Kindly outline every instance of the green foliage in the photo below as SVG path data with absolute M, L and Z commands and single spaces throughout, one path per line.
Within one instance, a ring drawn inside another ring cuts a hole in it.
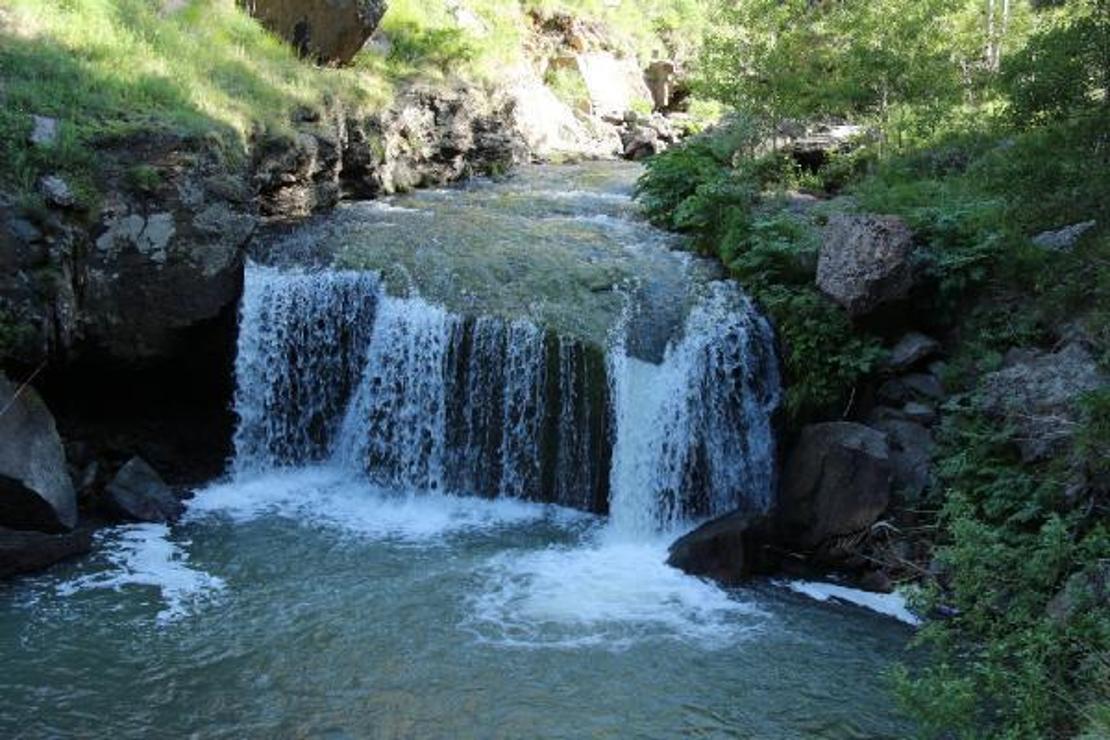
M 576 67 L 558 67 L 552 66 L 545 73 L 544 82 L 558 98 L 571 107 L 577 109 L 589 105 L 589 93 L 584 79 Z
M 637 195 L 649 217 L 660 226 L 692 234 L 696 249 L 719 258 L 772 318 L 782 344 L 787 381 L 786 409 L 791 422 L 796 425 L 825 413 L 843 413 L 858 382 L 875 368 L 884 354 L 876 338 L 856 331 L 845 313 L 814 288 L 818 240 L 813 224 L 782 209 L 777 204 L 763 205 L 765 191 L 782 188 L 796 173 L 783 156 L 739 157 L 736 168 L 731 164 L 737 153 L 750 146 L 754 129 L 740 122 L 652 158 L 638 184 Z
M 1012 118 L 1023 126 L 1077 116 L 1107 116 L 1110 110 L 1110 3 L 1105 0 L 1086 0 L 1072 3 L 1060 13 L 1049 14 L 1044 26 L 1030 38 L 1027 44 L 1007 61 L 1004 70 L 1004 84 L 1010 94 Z
M 155 167 L 149 165 L 141 164 L 129 168 L 126 174 L 127 183 L 129 188 L 138 193 L 152 193 L 161 185 L 163 180 L 161 172 Z
M 1048 605 L 1073 577 L 1110 556 L 1110 533 L 1096 499 L 1074 500 L 1065 495 L 1069 467 L 1058 461 L 1032 466 L 1023 463 L 1012 443 L 1012 431 L 969 411 L 950 409 L 941 433 L 938 473 L 944 541 L 935 553 L 945 575 L 926 598 L 926 607 L 946 606 L 954 616 L 930 624 L 918 638 L 933 651 L 934 661 L 922 671 L 902 670 L 898 676 L 899 694 L 933 736 L 954 732 L 961 737 L 1043 737 L 1073 734 L 1086 703 L 1106 702 L 1106 692 L 1097 683 L 1110 642 L 1110 613 L 1106 606 L 1053 612 Z

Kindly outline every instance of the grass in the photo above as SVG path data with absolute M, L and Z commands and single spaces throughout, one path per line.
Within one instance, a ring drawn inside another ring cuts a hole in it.
M 302 105 L 315 108 L 337 99 L 353 107 L 369 107 L 389 99 L 389 86 L 382 78 L 357 70 L 320 69 L 301 62 L 291 49 L 237 9 L 232 0 L 194 0 L 181 10 L 163 17 L 152 0 L 74 0 L 46 3 L 35 0 L 0 0 L 0 150 L 5 166 L 0 169 L 0 187 L 27 193 L 37 176 L 47 171 L 68 173 L 80 187 L 89 187 L 99 145 L 145 131 L 189 137 L 214 137 L 232 152 L 243 152 L 252 136 L 264 131 L 281 131 L 290 127 L 290 111 Z M 25 144 L 32 127 L 32 115 L 50 116 L 60 120 L 60 138 L 54 147 L 32 149 Z

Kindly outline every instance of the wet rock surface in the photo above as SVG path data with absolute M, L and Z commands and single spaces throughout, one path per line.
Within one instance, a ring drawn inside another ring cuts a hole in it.
M 105 501 L 109 510 L 118 517 L 129 521 L 162 523 L 175 521 L 184 513 L 185 507 L 154 469 L 141 458 L 133 457 L 119 471 L 105 489 Z

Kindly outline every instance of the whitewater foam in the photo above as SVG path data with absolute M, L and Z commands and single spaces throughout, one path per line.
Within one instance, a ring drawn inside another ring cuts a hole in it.
M 165 626 L 189 615 L 202 603 L 225 589 L 224 580 L 189 566 L 188 541 L 171 541 L 169 526 L 162 524 L 145 523 L 116 527 L 97 534 L 98 545 L 111 565 L 107 570 L 66 581 L 56 586 L 56 594 L 65 597 L 87 590 L 108 589 L 118 591 L 131 586 L 144 586 L 157 588 L 164 606 L 155 617 L 158 626 Z

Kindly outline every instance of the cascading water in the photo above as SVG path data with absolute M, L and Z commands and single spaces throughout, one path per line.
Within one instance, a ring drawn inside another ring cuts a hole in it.
M 524 169 L 509 181 L 404 195 L 386 204 L 352 203 L 258 245 L 242 296 L 235 409 L 239 415 L 232 475 L 199 488 L 175 525 L 128 525 L 101 530 L 94 554 L 0 590 L 0 737 L 240 736 L 255 737 L 545 737 L 586 736 L 904 737 L 914 735 L 880 697 L 889 660 L 904 659 L 905 631 L 892 621 L 818 603 L 765 583 L 725 590 L 665 564 L 675 531 L 735 507 L 762 508 L 771 500 L 775 465 L 770 424 L 781 391 L 770 329 L 738 289 L 638 217 L 628 196 L 636 165 L 595 164 Z
M 376 275 L 353 272 L 288 272 L 252 265 L 247 274 L 238 365 L 236 469 L 246 471 L 325 460 L 367 475 L 378 484 L 410 491 L 441 491 L 549 502 L 611 514 L 614 529 L 633 535 L 668 530 L 739 507 L 762 510 L 771 502 L 774 468 L 771 417 L 779 399 L 779 381 L 770 328 L 736 287 L 720 281 L 705 285 L 677 339 L 671 341 L 658 365 L 626 352 L 627 322 L 622 323 L 606 356 L 582 342 L 544 331 L 529 321 L 460 316 L 421 298 L 390 296 Z

